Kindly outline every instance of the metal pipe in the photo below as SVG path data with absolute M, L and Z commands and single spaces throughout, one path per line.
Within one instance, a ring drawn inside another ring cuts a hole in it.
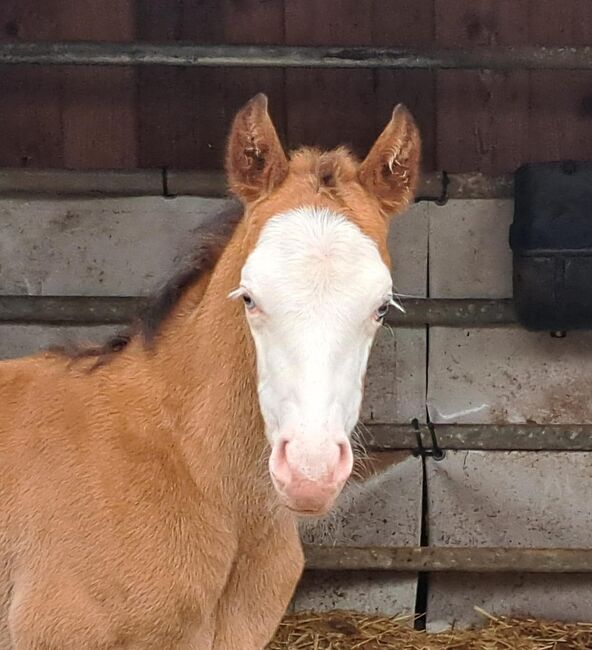
M 139 310 L 146 303 L 146 298 L 136 297 L 78 296 L 36 296 L 6 295 L 0 297 L 0 322 L 10 323 L 69 324 L 112 324 L 128 322 L 136 316 Z M 482 327 L 507 325 L 516 323 L 512 300 L 462 299 L 405 299 L 403 302 L 406 313 L 392 310 L 387 319 L 387 323 L 395 327 L 421 327 L 426 325 L 452 327 Z
M 445 190 L 445 198 L 464 199 L 495 199 L 512 198 L 514 195 L 514 179 L 512 174 L 507 174 L 495 177 L 488 176 L 481 173 L 471 173 L 448 174 L 446 178 L 447 182 Z
M 559 425 L 537 424 L 486 424 L 478 425 L 436 424 L 434 428 L 439 446 L 444 449 L 457 450 L 471 449 L 476 450 L 523 451 L 592 451 L 592 424 L 569 424 Z
M 429 172 L 422 175 L 416 195 L 416 201 L 440 201 L 444 202 L 449 199 L 500 199 L 513 197 L 513 176 L 509 174 L 493 177 L 477 172 L 446 174 L 446 181 L 442 172 Z M 172 196 L 181 195 L 204 196 L 226 196 L 227 186 L 224 174 L 220 172 L 213 172 L 178 170 L 167 170 L 166 174 L 168 194 Z
M 120 324 L 129 322 L 136 317 L 145 300 L 141 298 L 120 297 L 54 296 L 6 296 L 0 296 L 0 323 L 21 324 L 76 325 Z
M 163 196 L 163 170 L 154 169 L 140 170 L 83 170 L 77 171 L 61 169 L 36 169 L 0 168 L 0 197 L 19 197 L 28 198 L 44 196 L 51 197 L 93 197 L 116 196 Z
M 14 42 L 0 44 L 0 64 L 87 65 L 142 65 L 226 67 L 336 68 L 460 69 L 485 69 L 500 70 L 523 69 L 592 69 L 592 47 L 549 47 L 531 46 L 464 49 L 428 49 L 422 50 L 395 48 L 353 47 L 301 47 L 258 45 L 201 45 L 178 43 L 161 43 L 55 42 Z
M 392 309 L 387 318 L 387 323 L 397 327 L 416 327 L 421 325 L 456 327 L 478 327 L 509 325 L 516 322 L 516 318 L 513 301 L 508 299 L 491 300 L 487 299 L 404 299 L 402 303 L 406 312 L 404 313 Z
M 592 549 L 558 549 L 437 547 L 358 547 L 306 545 L 305 549 L 306 565 L 307 569 L 322 570 L 366 570 L 412 572 L 511 573 L 536 573 L 543 574 L 592 573 Z
M 592 451 L 592 424 L 565 424 L 559 425 L 537 424 L 430 424 L 438 444 L 438 448 L 443 450 L 532 451 L 556 451 L 573 452 Z M 380 424 L 366 423 L 362 432 L 365 446 L 374 450 L 418 450 L 418 435 L 424 449 L 428 450 L 433 446 L 432 434 L 426 424 L 419 424 L 415 427 L 410 424 Z

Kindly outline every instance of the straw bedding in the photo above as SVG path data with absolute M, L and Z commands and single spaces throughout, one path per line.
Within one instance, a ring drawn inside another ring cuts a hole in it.
M 563 624 L 527 619 L 514 619 L 488 616 L 484 611 L 485 624 L 481 629 L 445 632 L 432 635 L 412 629 L 409 617 L 390 618 L 371 616 L 350 612 L 331 612 L 326 614 L 310 613 L 291 614 L 285 618 L 268 650 L 376 650 L 389 648 L 399 650 L 592 650 L 592 624 Z

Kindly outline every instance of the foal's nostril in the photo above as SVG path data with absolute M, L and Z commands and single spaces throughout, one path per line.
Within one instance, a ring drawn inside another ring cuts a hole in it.
M 338 444 L 339 450 L 339 464 L 346 462 L 348 458 L 351 453 L 351 447 L 349 442 L 343 442 Z
M 287 460 L 287 449 L 289 442 L 287 439 L 282 439 L 278 441 L 278 454 L 282 459 Z
M 289 483 L 292 477 L 287 455 L 287 449 L 289 442 L 287 439 L 282 439 L 277 442 L 272 454 L 270 461 L 273 467 L 272 473 L 277 481 L 285 485 Z
M 339 458 L 335 472 L 334 479 L 337 483 L 343 483 L 350 476 L 353 466 L 353 454 L 350 442 L 346 441 L 344 442 L 338 443 L 339 449 Z

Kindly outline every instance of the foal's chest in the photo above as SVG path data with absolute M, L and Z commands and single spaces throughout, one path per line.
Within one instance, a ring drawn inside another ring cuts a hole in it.
M 210 524 L 178 520 L 175 526 L 155 526 L 153 530 L 144 530 L 144 539 L 135 539 L 136 543 L 122 552 L 122 573 L 115 572 L 105 585 L 105 599 L 114 596 L 113 603 L 119 602 L 113 617 L 119 620 L 120 629 L 135 630 L 130 636 L 139 639 L 147 638 L 139 647 L 166 648 L 165 641 L 161 636 L 166 630 L 167 644 L 172 638 L 179 639 L 179 648 L 185 647 L 180 639 L 191 639 L 208 621 L 225 588 L 235 557 L 237 543 L 233 535 Z

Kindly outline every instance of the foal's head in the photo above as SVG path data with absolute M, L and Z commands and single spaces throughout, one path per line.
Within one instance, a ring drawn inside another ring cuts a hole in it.
M 399 105 L 365 160 L 361 163 L 344 149 L 324 152 L 304 148 L 286 157 L 267 111 L 267 97 L 258 94 L 237 114 L 230 134 L 226 165 L 231 189 L 244 202 L 249 255 L 241 273 L 240 285 L 230 296 L 244 301 L 244 313 L 256 347 L 259 402 L 271 450 L 269 469 L 275 487 L 285 505 L 300 514 L 320 514 L 329 509 L 351 472 L 353 461 L 350 436 L 359 416 L 367 362 L 372 342 L 386 314 L 393 294 L 386 240 L 390 215 L 404 211 L 413 197 L 418 175 L 421 140 L 413 120 L 405 108 Z

